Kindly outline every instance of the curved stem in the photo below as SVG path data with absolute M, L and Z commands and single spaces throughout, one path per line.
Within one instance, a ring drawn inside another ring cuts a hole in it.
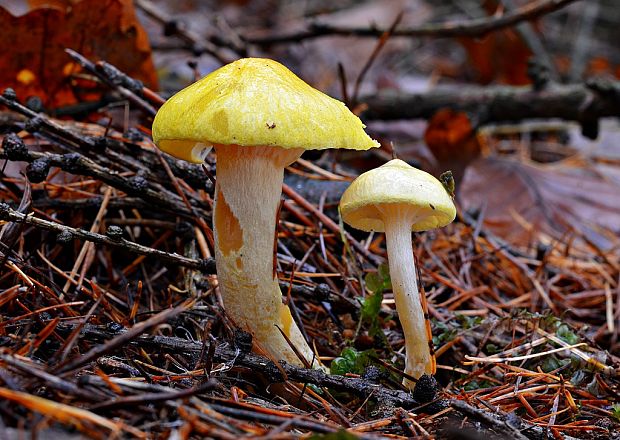
M 424 314 L 420 298 L 417 281 L 411 234 L 411 215 L 399 212 L 391 212 L 384 215 L 384 220 L 390 275 L 396 307 L 405 338 L 406 358 L 406 373 L 416 378 L 420 377 L 423 373 L 434 374 L 429 342 L 427 339 Z M 412 389 L 415 384 L 406 379 L 402 383 Z
M 280 332 L 277 327 L 283 331 L 302 355 L 310 362 L 314 354 L 292 318 L 289 308 L 282 303 L 282 296 L 274 268 L 274 240 L 276 216 L 281 194 L 284 168 L 301 155 L 302 149 L 288 150 L 276 147 L 257 147 L 215 146 L 217 160 L 216 168 L 217 178 L 213 220 L 218 281 L 226 312 L 238 326 L 251 333 L 260 347 L 274 357 L 299 366 L 304 366 Z

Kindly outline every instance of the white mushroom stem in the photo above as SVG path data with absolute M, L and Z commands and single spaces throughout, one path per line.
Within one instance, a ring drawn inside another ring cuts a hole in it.
M 217 180 L 213 222 L 218 280 L 220 290 L 226 312 L 238 326 L 252 334 L 255 342 L 273 357 L 300 366 L 304 366 L 277 327 L 281 329 L 307 361 L 312 361 L 313 353 L 292 318 L 289 308 L 282 303 L 282 297 L 274 267 L 274 239 L 277 211 L 280 201 L 284 168 L 301 156 L 303 149 L 286 149 L 275 147 L 243 147 L 227 145 L 215 145 L 217 156 Z
M 425 318 L 418 288 L 414 255 L 412 245 L 412 237 L 411 226 L 415 221 L 415 209 L 387 205 L 380 208 L 385 228 L 386 241 L 390 274 L 396 309 L 404 333 L 406 353 L 406 373 L 416 378 L 424 374 L 434 374 L 434 365 L 426 332 Z M 403 384 L 412 389 L 415 384 L 405 378 Z

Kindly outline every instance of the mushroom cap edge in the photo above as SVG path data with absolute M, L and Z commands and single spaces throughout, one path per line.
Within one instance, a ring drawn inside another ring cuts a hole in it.
M 339 206 L 343 221 L 358 230 L 384 232 L 385 228 L 380 207 L 390 205 L 405 208 L 411 208 L 412 224 L 411 231 L 423 231 L 445 226 L 453 221 L 456 215 L 456 209 L 452 200 L 439 180 L 430 174 L 411 166 L 399 159 L 393 159 L 385 164 L 362 174 L 355 179 L 343 194 Z
M 192 150 L 198 142 L 207 145 L 274 146 L 285 148 L 322 149 L 337 148 L 365 150 L 379 146 L 378 142 L 372 139 L 365 133 L 362 121 L 347 108 L 345 104 L 313 88 L 280 63 L 266 58 L 243 58 L 217 69 L 198 81 L 178 92 L 162 105 L 153 122 L 153 140 L 160 149 L 176 157 L 193 162 L 202 161 Z

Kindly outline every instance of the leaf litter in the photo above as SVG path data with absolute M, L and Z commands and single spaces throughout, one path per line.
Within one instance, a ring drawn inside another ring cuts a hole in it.
M 214 185 L 200 167 L 165 158 L 174 178 L 163 169 L 140 115 L 134 115 L 123 134 L 101 123 L 60 121 L 44 115 L 38 117 L 58 125 L 28 124 L 35 117 L 16 105 L 11 106 L 21 117 L 8 123 L 13 135 L 3 137 L 0 158 L 27 173 L 6 172 L 0 188 L 2 228 L 0 290 L 0 409 L 4 426 L 40 432 L 72 429 L 94 439 L 115 436 L 146 438 L 249 437 L 348 439 L 429 437 L 476 429 L 508 438 L 609 438 L 619 428 L 618 383 L 620 276 L 617 230 L 617 163 L 573 155 L 545 165 L 523 156 L 522 143 L 490 136 L 495 148 L 470 164 L 460 189 L 460 218 L 446 229 L 415 235 L 414 246 L 429 307 L 438 366 L 439 392 L 428 401 L 401 388 L 404 342 L 394 310 L 382 236 L 348 231 L 346 250 L 330 204 L 308 202 L 303 187 L 287 188 L 279 223 L 278 274 L 284 292 L 289 285 L 303 328 L 334 375 L 273 364 L 271 360 L 249 353 L 246 337 L 232 327 L 221 308 L 213 269 L 210 222 Z M 338 183 L 351 177 L 340 168 L 329 169 L 319 161 L 291 165 L 291 171 L 311 179 Z M 131 242 L 162 251 L 167 257 L 135 254 Z M 23 219 L 25 213 L 60 225 L 60 232 Z M 24 165 L 45 162 L 40 181 Z M 90 243 L 97 233 L 117 242 L 116 246 Z M 160 106 L 160 98 L 143 96 L 152 106 Z M 208 157 L 205 169 L 214 175 L 213 158 Z

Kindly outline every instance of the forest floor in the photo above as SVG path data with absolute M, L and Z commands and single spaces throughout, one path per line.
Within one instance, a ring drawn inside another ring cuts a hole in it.
M 287 438 L 340 439 L 416 438 L 619 439 L 620 297 L 620 83 L 620 53 L 610 43 L 620 16 L 611 2 L 537 1 L 508 2 L 495 14 L 473 2 L 334 2 L 227 1 L 223 2 L 79 1 L 69 9 L 63 0 L 53 8 L 19 9 L 21 2 L 11 2 L 0 18 L 7 35 L 0 44 L 16 54 L 16 36 L 26 34 L 17 54 L 2 61 L 0 129 L 0 424 L 1 438 Z M 222 306 L 216 276 L 211 222 L 216 158 L 210 153 L 204 165 L 189 164 L 161 153 L 152 142 L 150 128 L 154 114 L 170 94 L 226 62 L 248 55 L 279 59 L 314 86 L 346 101 L 383 146 L 370 152 L 309 154 L 287 168 L 277 231 L 275 270 L 293 315 L 331 374 L 275 362 L 251 351 L 245 334 L 234 328 Z M 446 228 L 414 234 L 414 250 L 427 303 L 437 363 L 437 374 L 410 393 L 403 385 L 404 341 L 392 294 L 383 233 L 363 233 L 341 225 L 336 205 L 352 178 L 396 156 L 436 174 L 451 168 L 457 178 L 457 220 Z M 40 46 L 44 28 L 48 44 Z

